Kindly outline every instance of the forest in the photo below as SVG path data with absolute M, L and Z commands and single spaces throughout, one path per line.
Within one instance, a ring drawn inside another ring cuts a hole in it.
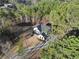
M 20 0 L 0 0 L 0 52 L 1 56 L 0 57 L 2 57 L 2 56 L 7 54 L 2 52 L 6 51 L 5 50 L 5 48 L 10 49 L 8 50 L 13 49 L 11 48 L 17 45 L 18 47 L 19 45 L 18 49 L 18 53 L 22 53 L 24 49 L 22 43 L 22 35 L 23 33 L 27 33 L 27 37 L 29 35 L 31 38 L 33 35 L 33 31 L 32 26 L 33 26 L 41 22 L 44 22 L 41 20 L 46 20 L 52 24 L 52 28 L 50 29 L 52 29 L 50 33 L 50 35 L 52 35 L 56 36 L 56 38 L 53 42 L 53 37 L 49 39 L 51 39 L 51 40 L 44 48 L 40 48 L 39 51 L 40 51 L 38 57 L 39 55 L 39 58 L 35 57 L 35 59 L 79 59 L 79 44 L 78 46 L 79 42 L 79 0 L 22 0 L 24 1 Z M 7 42 L 9 42 L 9 43 L 7 46 Z M 32 58 L 30 57 L 30 59 L 34 59 Z M 27 58 L 26 58 L 24 59 L 29 59 Z M 22 57 L 21 59 L 23 59 Z

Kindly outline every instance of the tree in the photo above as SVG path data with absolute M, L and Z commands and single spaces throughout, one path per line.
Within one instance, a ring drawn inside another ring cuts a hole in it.
M 79 20 L 79 16 L 78 13 L 79 7 L 78 0 L 73 1 L 75 0 L 70 1 L 72 0 L 69 1 L 67 0 L 60 1 L 62 0 L 48 0 L 50 1 L 46 0 L 41 0 L 41 1 L 35 4 L 34 5 L 32 9 L 34 10 L 32 11 L 33 15 L 38 16 L 41 20 L 44 16 L 48 15 L 49 19 L 47 20 L 50 20 L 53 24 L 53 28 L 54 34 L 62 35 L 60 36 L 63 37 L 63 36 L 67 30 L 73 27 L 79 27 L 78 23 L 79 24 L 78 18 Z
M 79 57 L 79 47 L 78 49 L 79 43 L 79 38 L 75 37 L 70 37 L 68 38 L 64 38 L 60 40 L 56 40 L 55 42 L 50 42 L 47 47 L 42 49 L 41 54 L 41 59 L 78 59 Z

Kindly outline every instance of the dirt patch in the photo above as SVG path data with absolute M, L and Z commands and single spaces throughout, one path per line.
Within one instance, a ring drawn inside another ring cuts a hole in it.
M 33 36 L 32 37 L 28 39 L 24 38 L 23 45 L 23 46 L 29 48 L 27 47 L 32 47 L 36 45 L 41 41 L 37 39 L 36 35 L 35 35 Z
M 34 35 L 31 37 L 27 39 L 25 36 L 25 34 L 21 34 L 25 37 L 20 38 L 22 39 L 23 47 L 28 47 L 26 48 L 31 47 L 33 47 L 39 43 L 41 42 L 41 41 L 37 39 L 36 35 Z M 39 58 L 40 54 L 39 51 L 36 51 L 32 53 L 27 56 L 31 59 L 41 59 Z M 15 55 L 19 48 L 18 45 L 14 46 L 9 52 L 11 52 L 10 56 L 11 54 L 11 56 L 14 55 Z M 8 59 L 10 58 L 6 58 L 7 56 L 2 57 L 5 59 L 5 58 Z M 21 45 L 21 42 L 20 43 Z
M 42 41 L 38 40 L 36 35 L 35 35 L 33 36 L 28 39 L 24 38 L 23 45 L 23 46 L 28 48 L 29 47 L 33 47 Z M 40 59 L 40 51 L 36 51 L 28 55 L 29 59 Z
M 29 59 L 41 59 L 40 56 L 40 51 L 37 51 L 29 55 Z

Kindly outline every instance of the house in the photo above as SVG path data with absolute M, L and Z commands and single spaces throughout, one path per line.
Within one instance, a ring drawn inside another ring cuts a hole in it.
M 29 0 L 17 0 L 18 3 L 22 3 L 26 5 L 31 5 L 31 1 Z
M 36 24 L 33 29 L 34 33 L 35 34 L 36 34 L 39 39 L 43 40 L 47 39 L 48 36 L 49 38 L 49 32 L 51 32 L 51 23 L 46 23 L 48 24 Z
M 41 0 L 17 0 L 17 2 L 22 3 L 28 5 L 36 4 L 36 3 L 40 1 Z
M 17 2 L 22 3 L 26 3 L 26 0 L 17 0 Z

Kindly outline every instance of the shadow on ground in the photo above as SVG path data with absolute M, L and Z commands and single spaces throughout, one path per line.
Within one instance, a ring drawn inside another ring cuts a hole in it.
M 9 28 L 2 29 L 0 33 L 0 47 L 2 47 L 2 45 L 6 45 L 6 42 L 8 42 L 12 45 L 13 45 L 17 42 L 18 42 L 20 38 L 18 37 L 23 33 L 25 33 L 31 35 L 29 36 L 33 35 L 33 33 L 32 24 L 30 23 L 20 23 L 18 24 L 17 24 Z M 1 50 L 1 49 L 0 48 L 0 50 Z
M 78 28 L 74 28 L 71 30 L 67 32 L 69 33 L 66 33 L 67 38 L 68 37 L 70 36 L 74 36 L 78 37 L 79 35 L 79 29 Z

